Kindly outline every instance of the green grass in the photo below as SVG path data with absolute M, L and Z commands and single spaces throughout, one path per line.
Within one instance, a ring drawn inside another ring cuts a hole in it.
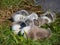
M 6 20 L 3 24 L 0 25 L 0 45 L 60 45 L 60 16 L 59 18 L 60 14 L 56 14 L 59 15 L 56 20 L 56 21 L 52 23 L 49 25 L 45 25 L 42 27 L 47 28 L 49 27 L 51 29 L 52 33 L 52 35 L 49 39 L 41 40 L 34 41 L 29 39 L 26 39 L 22 36 L 17 35 L 13 34 L 14 33 L 10 30 L 10 26 L 8 25 L 9 23 L 10 22 Z M 22 0 L 2 0 L 0 1 L 1 3 L 0 4 L 2 5 L 0 5 L 3 9 L 3 7 L 6 8 L 10 8 L 10 6 L 16 6 L 14 5 L 19 6 L 20 6 L 20 3 L 22 6 L 22 3 L 23 5 Z M 31 4 L 31 5 L 33 4 L 29 2 L 29 3 L 26 4 Z
M 11 7 L 18 6 L 19 7 L 23 5 L 24 7 L 25 3 L 27 5 L 32 5 L 34 4 L 30 1 L 32 0 L 28 1 L 30 0 L 1 0 L 0 3 L 0 8 L 4 8 L 2 7 L 7 8 L 13 8 Z M 26 3 L 27 2 L 29 3 Z

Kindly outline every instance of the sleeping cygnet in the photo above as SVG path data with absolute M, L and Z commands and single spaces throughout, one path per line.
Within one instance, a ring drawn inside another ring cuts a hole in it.
M 28 32 L 27 37 L 35 40 L 48 38 L 51 34 L 51 32 L 47 29 L 35 27 L 31 29 L 30 28 L 29 34 Z
M 29 38 L 35 40 L 48 38 L 51 34 L 50 30 L 42 28 L 40 28 L 32 24 L 29 26 L 27 26 L 22 29 L 21 33 L 22 35 L 23 33 L 25 38 Z M 25 32 L 26 33 L 24 33 L 24 32 Z
M 47 22 L 45 23 L 50 23 L 55 21 L 56 17 L 56 14 L 53 12 L 49 10 L 50 11 L 45 12 L 44 14 L 40 15 L 40 17 L 43 21 L 46 20 Z
M 40 27 L 41 26 L 45 24 L 48 24 L 55 21 L 56 17 L 56 14 L 54 12 L 49 11 L 45 12 L 45 13 L 40 15 L 40 18 L 39 16 L 37 20 L 34 20 L 34 23 L 35 25 Z
M 23 21 L 23 23 L 26 19 L 26 16 L 30 15 L 29 14 L 26 10 L 22 10 L 20 11 L 19 11 L 13 14 L 12 18 L 14 22 L 16 22 Z
M 13 22 L 12 27 L 12 32 L 13 30 L 14 34 L 18 34 L 21 30 L 21 29 L 25 27 L 27 25 L 23 22 Z
M 34 25 L 39 27 L 47 23 L 48 24 L 47 22 L 49 21 L 47 19 L 43 19 L 39 18 L 36 20 L 34 18 Z

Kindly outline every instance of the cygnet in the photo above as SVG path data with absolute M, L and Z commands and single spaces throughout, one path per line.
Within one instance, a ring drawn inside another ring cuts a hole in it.
M 48 11 L 41 15 L 41 19 L 43 20 L 47 20 L 47 24 L 48 23 L 54 22 L 56 18 L 56 14 L 53 12 L 49 10 L 50 11 Z
M 12 18 L 14 22 L 16 22 L 23 21 L 23 23 L 26 19 L 26 16 L 30 15 L 29 14 L 26 10 L 22 10 L 20 11 L 19 11 L 13 14 Z
M 28 34 L 26 34 L 27 37 L 35 40 L 42 39 L 40 40 L 48 38 L 52 35 L 51 34 L 50 30 L 42 28 L 35 27 L 31 29 L 30 30 Z
M 12 31 L 13 29 L 14 34 L 18 34 L 22 29 L 23 28 L 27 25 L 23 22 L 13 22 L 12 27 Z
M 47 29 L 41 28 L 38 27 L 32 24 L 29 26 L 24 27 L 21 31 L 21 33 L 22 35 L 23 33 L 25 38 L 29 38 L 35 40 L 48 38 L 51 34 L 51 31 Z M 26 33 L 24 33 L 24 32 L 25 32 Z

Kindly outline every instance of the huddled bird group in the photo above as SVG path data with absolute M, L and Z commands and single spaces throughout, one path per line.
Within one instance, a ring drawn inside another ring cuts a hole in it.
M 41 28 L 42 25 L 47 24 L 48 24 L 54 21 L 56 17 L 55 13 L 51 11 L 48 11 L 42 14 L 40 14 L 40 17 L 38 16 L 39 15 L 34 12 L 31 13 L 31 15 L 28 11 L 24 10 L 19 10 L 21 11 L 18 11 L 12 15 L 13 22 L 12 23 L 12 32 L 13 30 L 14 34 L 17 34 L 22 33 L 20 34 L 24 36 L 23 37 L 27 38 L 27 37 L 34 40 L 43 39 L 50 37 L 51 33 L 51 30 L 49 29 Z

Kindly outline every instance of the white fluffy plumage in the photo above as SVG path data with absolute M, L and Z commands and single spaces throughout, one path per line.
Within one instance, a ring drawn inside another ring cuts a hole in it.
M 48 23 L 50 23 L 54 21 L 55 21 L 56 17 L 56 14 L 53 12 L 49 10 L 50 11 L 47 11 L 43 14 L 41 16 L 42 19 L 47 19 L 48 21 Z
M 48 22 L 46 23 L 51 23 L 53 21 L 51 19 L 46 16 L 42 16 L 41 19 L 43 20 L 47 20 Z
M 26 19 L 26 16 L 30 15 L 29 14 L 26 10 L 22 10 L 20 11 L 16 11 L 18 12 L 14 13 L 12 17 L 14 22 L 16 22 L 23 21 L 23 23 Z
M 14 33 L 14 34 L 18 34 L 19 31 L 21 31 L 20 27 L 22 27 L 18 24 L 14 24 L 12 25 L 12 29 Z
M 16 21 L 16 23 L 12 25 L 12 29 L 15 34 L 18 34 L 20 30 L 21 34 L 22 35 L 26 38 L 26 34 L 25 36 L 24 32 L 27 34 L 27 37 L 30 37 L 28 38 L 32 37 L 31 33 L 32 35 L 33 33 L 33 38 L 36 39 L 40 39 L 40 37 L 43 38 L 47 37 L 46 38 L 51 35 L 48 34 L 50 34 L 48 30 L 47 32 L 47 29 L 39 28 L 38 26 L 34 25 L 34 19 L 37 20 L 39 19 L 37 18 L 41 18 L 41 20 L 44 20 L 40 22 L 44 23 L 42 22 L 44 22 L 45 19 L 49 21 L 46 23 L 51 23 L 53 21 L 48 17 L 44 15 L 50 14 L 50 13 L 47 12 L 45 13 L 40 17 L 37 17 L 39 16 L 35 13 L 34 12 L 30 14 L 25 10 L 20 10 L 22 11 L 19 11 L 12 16 L 12 17 L 14 21 L 15 23 Z M 27 21 L 30 20 L 31 22 L 32 20 L 31 25 L 30 22 L 26 22 L 26 23 L 30 23 L 29 24 L 30 25 L 27 25 L 24 27 L 22 29 L 20 23 L 17 22 L 24 22 L 24 24 L 27 19 Z M 51 14 L 51 16 L 53 19 L 53 15 L 52 17 L 53 14 Z M 38 36 L 36 35 L 37 33 L 38 35 Z M 39 32 L 39 33 L 38 34 L 38 32 Z M 39 34 L 40 34 L 41 35 L 39 35 Z M 42 36 L 42 34 L 43 34 L 43 35 Z M 23 34 L 24 34 L 24 35 L 23 35 Z
M 29 19 L 33 21 L 35 18 L 37 20 L 38 19 L 38 15 L 37 14 L 33 12 L 33 13 L 28 16 L 27 15 L 27 19 Z
M 21 33 L 23 36 L 24 32 L 28 33 L 31 27 L 29 26 L 24 27 L 21 31 Z
M 15 22 L 23 21 L 24 23 L 26 16 L 24 16 L 20 14 L 17 14 L 13 16 L 14 23 Z

